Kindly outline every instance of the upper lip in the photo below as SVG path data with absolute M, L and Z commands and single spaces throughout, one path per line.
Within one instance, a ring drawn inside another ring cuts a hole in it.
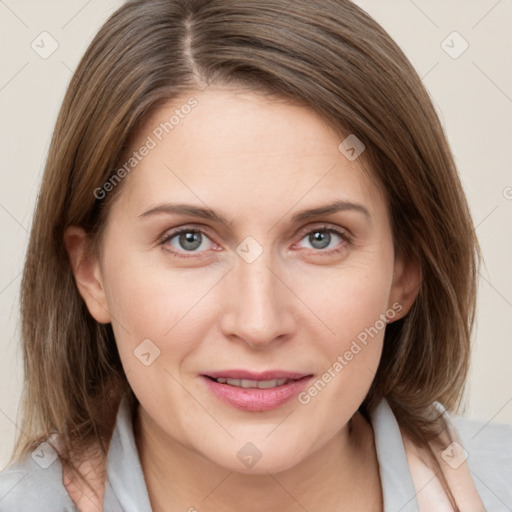
M 256 381 L 261 381 L 283 379 L 293 379 L 295 380 L 312 375 L 307 373 L 294 372 L 282 370 L 269 370 L 258 372 L 240 369 L 232 369 L 228 370 L 209 372 L 202 375 L 216 379 L 221 378 L 236 379 L 240 379 Z

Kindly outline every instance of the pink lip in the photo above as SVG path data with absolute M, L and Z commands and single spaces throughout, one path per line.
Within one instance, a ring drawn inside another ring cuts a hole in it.
M 256 372 L 240 369 L 233 369 L 229 370 L 225 370 L 212 372 L 203 375 L 216 379 L 221 378 L 242 379 L 259 381 L 263 380 L 284 379 L 299 379 L 311 374 L 286 371 L 284 370 L 271 370 L 260 372 Z
M 234 407 L 245 411 L 256 412 L 266 411 L 277 408 L 290 400 L 301 392 L 312 378 L 312 374 L 303 374 L 278 370 L 257 373 L 244 370 L 226 370 L 228 371 L 212 372 L 200 376 L 210 390 L 217 398 Z M 257 381 L 279 379 L 294 379 L 294 381 L 270 389 L 250 388 L 243 388 L 216 382 L 214 378 L 225 378 L 253 380 Z

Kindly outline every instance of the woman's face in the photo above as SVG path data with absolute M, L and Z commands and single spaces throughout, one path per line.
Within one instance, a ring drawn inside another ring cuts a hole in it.
M 211 87 L 202 92 L 191 93 L 156 111 L 142 128 L 128 158 L 124 182 L 102 188 L 97 194 L 109 193 L 110 187 L 123 186 L 110 211 L 99 261 L 93 262 L 86 285 L 78 275 L 79 286 L 93 316 L 102 323 L 111 321 L 126 375 L 141 405 L 142 416 L 162 437 L 233 471 L 276 472 L 297 465 L 344 431 L 364 398 L 378 368 L 387 314 L 390 322 L 404 315 L 413 299 L 411 272 L 395 258 L 389 216 L 382 193 L 362 169 L 351 139 L 340 149 L 341 140 L 313 111 L 239 90 Z

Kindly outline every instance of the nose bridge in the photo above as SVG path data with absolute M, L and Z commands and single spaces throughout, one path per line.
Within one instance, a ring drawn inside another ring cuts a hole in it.
M 247 260 L 242 256 L 238 258 L 231 276 L 230 287 L 234 294 L 231 304 L 231 311 L 227 312 L 227 321 L 225 325 L 225 333 L 242 339 L 252 346 L 265 345 L 278 337 L 289 333 L 292 328 L 292 317 L 289 310 L 291 301 L 284 298 L 282 289 L 283 285 L 273 273 L 278 273 L 271 251 L 264 251 L 253 260 Z

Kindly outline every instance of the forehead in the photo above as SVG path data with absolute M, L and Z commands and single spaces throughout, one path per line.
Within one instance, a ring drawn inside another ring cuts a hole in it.
M 174 200 L 201 202 L 227 208 L 236 205 L 239 215 L 254 215 L 256 210 L 289 207 L 300 201 L 303 206 L 325 200 L 347 199 L 367 202 L 369 210 L 382 208 L 382 196 L 358 160 L 349 160 L 339 147 L 345 136 L 338 133 L 310 108 L 290 104 L 281 99 L 260 95 L 244 90 L 211 87 L 201 92 L 191 92 L 174 99 L 155 110 L 140 129 L 125 159 L 133 165 L 122 194 L 125 201 L 140 209 L 152 203 Z

